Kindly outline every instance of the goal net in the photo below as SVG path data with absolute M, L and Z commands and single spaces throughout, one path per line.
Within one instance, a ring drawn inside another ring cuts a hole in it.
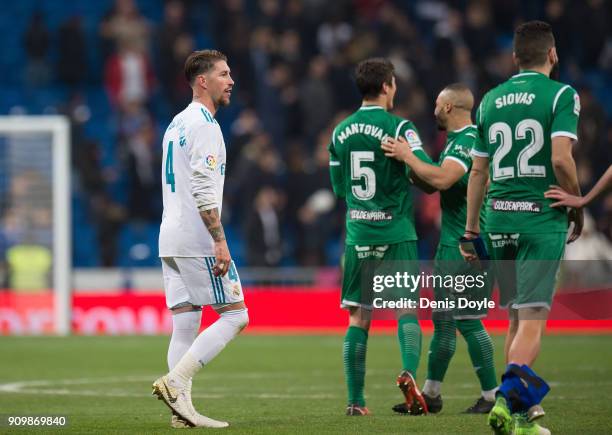
M 1 116 L 0 121 L 0 289 L 5 301 L 13 301 L 13 311 L 4 310 L 5 322 L 17 317 L 20 309 L 25 311 L 24 305 L 38 306 L 41 300 L 52 301 L 46 312 L 51 331 L 41 328 L 22 327 L 12 328 L 19 333 L 35 333 L 54 332 L 60 335 L 70 334 L 71 257 L 70 222 L 70 137 L 68 120 L 62 116 Z

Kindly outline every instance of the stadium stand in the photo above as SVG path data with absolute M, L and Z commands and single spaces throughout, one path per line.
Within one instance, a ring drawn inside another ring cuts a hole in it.
M 342 208 L 324 200 L 330 188 L 322 149 L 330 136 L 330 126 L 359 103 L 350 77 L 353 64 L 369 55 L 389 56 L 396 65 L 399 91 L 395 110 L 416 123 L 431 155 L 437 156 L 445 140 L 435 129 L 432 104 L 439 89 L 449 82 L 465 81 L 478 97 L 513 72 L 510 43 L 515 22 L 543 17 L 556 29 L 563 81 L 574 84 L 582 98 L 580 142 L 575 152 L 583 190 L 588 190 L 609 164 L 612 145 L 612 57 L 612 4 L 604 1 L 549 1 L 423 0 L 411 2 L 378 0 L 260 0 L 256 2 L 216 0 L 204 2 L 185 0 L 52 1 L 22 0 L 6 2 L 0 21 L 2 52 L 0 59 L 0 114 L 40 114 L 63 113 L 71 117 L 74 187 L 72 191 L 74 267 L 107 266 L 132 267 L 157 265 L 157 233 L 161 214 L 160 175 L 160 138 L 173 113 L 190 101 L 189 89 L 181 76 L 183 60 L 192 49 L 216 47 L 228 55 L 237 89 L 231 106 L 218 114 L 229 152 L 227 194 L 224 216 L 233 254 L 239 264 L 249 264 L 250 250 L 266 251 L 264 266 L 290 265 L 317 266 L 338 264 L 341 248 Z M 417 216 L 421 255 L 430 259 L 438 236 L 438 198 L 422 195 L 418 198 Z M 596 229 L 612 240 L 612 196 L 592 208 Z M 260 207 L 272 208 L 279 219 L 276 229 L 257 221 Z M 277 232 L 278 237 L 251 238 L 254 228 Z M 136 62 L 131 78 L 122 77 L 121 62 Z M 588 21 L 590 32 L 571 32 Z

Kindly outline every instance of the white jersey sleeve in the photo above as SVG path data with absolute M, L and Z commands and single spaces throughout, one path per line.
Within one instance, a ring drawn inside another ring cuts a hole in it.
M 196 257 L 214 255 L 214 242 L 200 216 L 200 211 L 215 208 L 221 210 L 225 171 L 226 151 L 221 129 L 209 111 L 201 103 L 191 103 L 187 108 L 176 116 L 166 130 L 163 141 L 162 186 L 164 207 L 159 239 L 159 257 Z
M 210 124 L 202 124 L 194 130 L 191 146 L 188 149 L 191 173 L 190 180 L 192 192 L 197 208 L 202 211 L 217 208 L 220 206 L 219 190 L 217 184 L 215 174 L 219 152 L 219 144 L 213 128 L 214 126 Z

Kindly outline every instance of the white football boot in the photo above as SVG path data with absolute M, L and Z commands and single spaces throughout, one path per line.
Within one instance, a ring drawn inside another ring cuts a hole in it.
M 195 427 L 181 417 L 172 410 L 171 427 L 177 429 L 188 428 Z M 190 403 L 192 403 L 191 394 L 192 384 L 192 380 L 190 379 L 187 385 L 187 394 Z
M 171 419 L 171 427 L 177 429 L 190 428 L 195 427 L 179 416 L 173 411 Z
M 178 387 L 172 386 L 169 377 L 166 375 L 158 379 L 153 384 L 153 395 L 155 395 L 161 400 L 179 417 L 189 425 L 196 427 L 223 428 L 229 426 L 228 422 L 218 421 L 202 415 L 196 411 L 191 402 L 190 386 L 189 384 L 182 387 Z M 174 424 L 174 415 L 172 421 Z

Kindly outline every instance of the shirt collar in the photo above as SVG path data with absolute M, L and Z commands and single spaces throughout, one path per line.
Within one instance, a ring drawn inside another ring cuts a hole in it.
M 469 128 L 474 127 L 476 126 L 474 125 L 467 125 L 459 129 L 451 131 L 450 133 L 458 133 L 463 131 Z
M 528 70 L 524 70 L 522 71 L 521 71 L 517 74 L 512 76 L 511 78 L 525 77 L 530 76 L 545 76 L 545 75 L 539 72 Z

